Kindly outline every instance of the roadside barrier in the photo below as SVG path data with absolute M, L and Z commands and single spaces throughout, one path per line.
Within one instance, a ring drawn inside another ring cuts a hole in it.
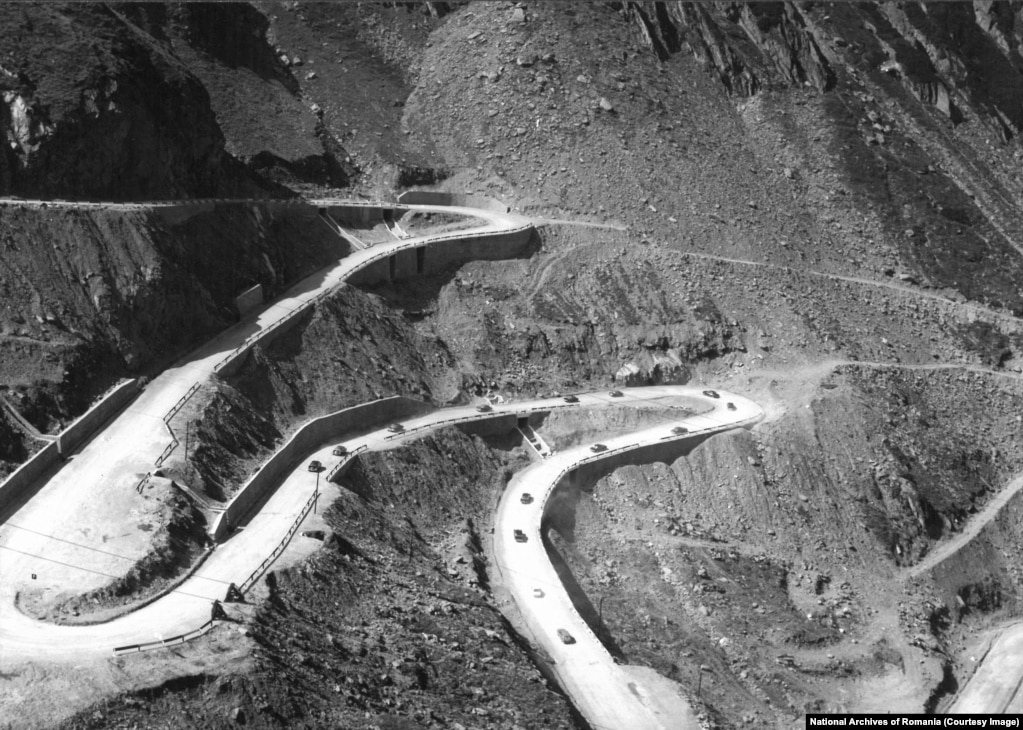
M 528 223 L 513 228 L 455 232 L 444 236 L 412 238 L 404 240 L 398 245 L 381 250 L 355 265 L 346 277 L 333 286 L 306 301 L 269 326 L 252 335 L 214 366 L 214 372 L 218 373 L 250 348 L 252 344 L 274 333 L 346 284 L 352 275 L 377 262 L 403 251 L 422 248 L 445 241 L 477 239 L 498 236 L 512 236 L 532 230 L 532 225 Z M 318 489 L 307 501 L 284 537 L 271 553 L 246 579 L 233 593 L 245 593 L 283 552 L 319 498 Z M 211 618 L 197 629 L 166 639 L 121 646 L 113 648 L 113 655 L 118 656 L 181 644 L 205 634 L 217 623 L 219 600 L 212 604 Z M 290 204 L 316 206 L 318 202 L 297 198 L 284 200 L 256 199 L 245 201 L 218 199 L 200 199 L 148 202 L 147 207 L 172 206 L 183 207 L 216 203 Z M 155 461 L 156 468 L 162 466 L 180 443 L 171 425 L 173 419 L 201 386 L 202 382 L 196 382 L 188 390 L 162 418 L 172 440 Z M 328 480 L 336 476 L 355 456 L 368 448 L 365 444 L 351 453 L 328 474 Z M 442 423 L 478 420 L 504 414 L 485 413 L 462 418 L 448 419 Z M 148 471 L 134 486 L 140 495 L 153 474 Z M 368 206 L 389 210 L 407 209 L 406 205 L 372 204 Z M 72 204 L 84 207 L 107 207 L 106 203 Z M 401 237 L 405 233 L 395 225 L 391 230 Z M 358 200 L 356 205 L 367 205 Z
M 343 409 L 308 421 L 298 428 L 246 482 L 234 495 L 223 511 L 208 528 L 209 535 L 218 542 L 225 538 L 271 490 L 276 489 L 283 473 L 290 470 L 315 447 L 322 445 L 339 434 L 363 430 L 371 424 L 384 424 L 400 418 L 409 418 L 433 410 L 430 406 L 418 400 L 395 396 Z
M 290 311 L 282 317 L 259 331 L 248 336 L 243 343 L 233 350 L 214 366 L 213 373 L 218 373 L 232 361 L 258 341 L 266 337 L 308 310 L 313 305 L 321 301 L 334 291 L 336 286 L 317 295 Z M 338 286 L 343 285 L 342 281 Z
M 201 382 L 195 382 L 189 389 L 166 414 L 163 419 L 165 423 L 169 424 L 170 421 L 192 396 L 201 386 Z
M 114 386 L 94 405 L 13 472 L 5 479 L 0 481 L 0 512 L 13 504 L 49 470 L 55 467 L 76 448 L 89 439 L 96 430 L 130 402 L 142 390 L 138 380 L 133 379 L 120 382 Z
M 306 503 L 284 537 L 271 553 L 237 588 L 238 592 L 243 595 L 250 589 L 266 570 L 284 551 L 319 497 L 319 492 L 317 489 Z
M 369 445 L 363 444 L 349 453 L 347 458 L 342 460 L 337 464 L 333 468 L 328 474 L 326 478 L 327 482 L 334 482 L 335 478 L 339 477 L 342 471 L 350 464 L 353 457 L 367 450 Z
M 114 648 L 113 651 L 114 656 L 119 656 L 151 650 L 184 643 L 208 633 L 218 621 L 212 618 L 195 630 L 171 638 L 142 643 L 123 646 Z
M 214 372 L 219 373 L 230 363 L 242 355 L 257 341 L 262 339 L 315 304 L 332 295 L 339 289 L 347 284 L 347 280 L 371 265 L 403 251 L 426 247 L 446 241 L 474 239 L 498 235 L 507 236 L 526 232 L 534 228 L 530 222 L 514 228 L 491 230 L 455 232 L 441 236 L 412 239 L 406 239 L 399 245 L 385 248 L 355 265 L 346 277 L 333 286 L 299 305 L 279 320 L 249 337 L 240 345 L 214 366 Z M 382 205 L 378 207 L 400 207 Z
M 166 428 L 170 435 L 172 440 L 155 461 L 155 466 L 160 467 L 180 443 L 170 423 L 173 418 L 201 386 L 201 382 L 195 382 L 189 389 L 168 412 L 163 418 Z
M 646 444 L 637 442 L 596 453 L 582 458 L 561 470 L 551 482 L 552 486 L 544 491 L 544 495 L 539 506 L 541 515 L 545 514 L 550 497 L 557 489 L 564 478 L 581 467 L 631 450 L 655 445 L 651 443 Z M 683 441 L 693 437 L 705 435 L 711 432 L 723 432 L 754 425 L 762 419 L 762 414 L 732 423 L 722 422 L 713 425 L 681 434 L 671 434 L 667 437 L 660 438 L 656 443 L 672 440 Z M 608 656 L 609 660 L 613 660 L 610 653 L 585 620 L 580 616 L 580 622 L 587 634 L 594 640 Z M 534 538 L 542 543 L 541 522 L 535 525 Z M 708 417 L 697 415 L 692 418 Z
M 285 535 L 266 558 L 246 578 L 240 585 L 231 584 L 227 591 L 225 602 L 240 601 L 285 550 L 318 500 L 321 492 L 317 489 L 304 504 Z M 557 402 L 549 404 L 543 404 L 524 409 L 500 409 L 457 416 L 388 435 L 387 439 L 445 426 L 515 415 L 519 417 L 525 414 L 577 407 L 584 404 L 578 403 Z M 219 620 L 212 618 L 193 631 L 165 639 L 113 648 L 113 654 L 117 656 L 179 645 L 208 633 Z M 553 487 L 546 490 L 540 505 L 541 514 L 545 511 L 550 496 L 565 477 L 582 466 L 628 451 L 652 445 L 636 442 L 586 456 L 563 468 L 552 481 Z M 680 441 L 714 432 L 731 430 L 755 424 L 762 418 L 762 414 L 735 422 L 720 422 L 681 434 L 675 434 L 659 439 L 657 443 L 672 439 Z M 331 482 L 358 455 L 368 450 L 368 444 L 363 444 L 347 454 L 326 476 Z M 169 420 L 184 404 L 197 388 L 193 387 L 175 406 L 164 420 Z M 211 615 L 216 617 L 220 602 L 215 601 L 211 607 Z M 583 621 L 588 633 L 600 644 L 599 639 Z M 537 539 L 541 539 L 539 523 L 535 528 Z M 143 485 L 151 474 L 147 474 L 139 484 Z M 691 418 L 709 418 L 697 414 Z

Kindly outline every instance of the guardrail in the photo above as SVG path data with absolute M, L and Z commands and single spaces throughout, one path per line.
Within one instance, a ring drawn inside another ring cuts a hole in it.
M 249 336 L 239 345 L 214 366 L 213 371 L 218 372 L 230 361 L 250 347 L 256 342 L 303 313 L 310 307 L 322 300 L 337 288 L 336 286 L 319 294 L 303 303 L 263 329 Z M 337 285 L 343 285 L 343 281 Z
M 423 240 L 407 239 L 399 243 L 399 245 L 381 250 L 355 265 L 340 282 L 301 304 L 279 320 L 249 337 L 214 366 L 214 372 L 218 372 L 230 361 L 241 354 L 255 342 L 267 335 L 284 323 L 297 316 L 316 303 L 331 295 L 341 287 L 347 284 L 347 279 L 374 263 L 387 258 L 401 251 L 429 246 L 444 241 L 478 238 L 495 235 L 507 235 L 524 232 L 533 228 L 532 224 L 528 223 L 514 228 L 456 232 L 442 236 L 432 237 L 423 237 Z M 378 207 L 401 207 L 381 205 Z
M 155 461 L 155 466 L 160 467 L 169 456 L 176 448 L 180 442 L 172 435 L 172 440 Z
M 155 466 L 160 467 L 180 443 L 170 423 L 173 418 L 184 406 L 191 397 L 198 391 L 201 386 L 201 382 L 195 382 L 189 389 L 175 404 L 162 419 L 166 428 L 170 435 L 172 440 L 155 461 Z
M 347 454 L 348 458 L 340 460 L 327 475 L 326 480 L 330 482 L 333 482 L 335 476 L 350 463 L 353 457 L 367 450 L 369 445 L 363 444 Z
M 192 396 L 201 386 L 201 382 L 195 382 L 189 389 L 176 403 L 163 418 L 164 422 L 169 425 L 170 421 Z
M 504 417 L 514 415 L 519 416 L 532 413 L 547 412 L 557 409 L 577 407 L 582 404 L 576 403 L 553 403 L 549 405 L 543 405 L 522 409 L 509 409 L 495 410 L 461 416 L 457 416 L 446 419 L 408 428 L 399 432 L 390 433 L 383 438 L 389 440 L 424 430 L 437 428 L 443 426 L 482 420 L 498 417 Z
M 216 624 L 216 619 L 211 619 L 195 630 L 171 638 L 136 644 L 128 645 L 114 648 L 113 651 L 114 656 L 121 656 L 127 654 L 136 653 L 181 644 L 205 634 Z
M 255 583 L 267 568 L 280 556 L 319 497 L 318 488 L 306 503 L 284 537 L 271 553 L 241 584 L 238 588 L 238 592 L 244 595 Z
M 326 204 L 340 206 L 345 205 L 374 208 L 387 208 L 408 210 L 413 206 L 431 205 L 435 207 L 477 207 L 470 205 L 450 204 L 404 203 L 400 202 L 394 203 L 336 198 L 307 198 L 299 196 L 288 198 L 267 197 L 263 198 L 186 198 L 170 200 L 128 201 L 64 200 L 29 198 L 18 196 L 5 195 L 0 197 L 0 204 L 44 204 L 58 207 L 77 208 L 103 208 L 113 206 L 134 206 L 142 208 L 181 207 L 214 204 L 227 204 L 240 205 L 265 204 L 302 205 L 316 207 Z
M 422 247 L 441 241 L 478 238 L 491 235 L 506 235 L 524 232 L 532 228 L 530 223 L 515 228 L 462 232 L 420 241 L 410 240 L 396 247 L 380 251 L 354 266 L 347 276 L 335 285 L 304 302 L 271 325 L 246 338 L 244 342 L 214 366 L 214 372 L 218 372 L 230 361 L 256 342 L 309 309 L 346 284 L 351 275 L 378 261 L 404 250 Z M 318 499 L 318 488 L 305 504 L 284 537 L 271 553 L 245 580 L 237 590 L 243 596 L 284 550 Z M 168 639 L 116 647 L 112 650 L 115 656 L 145 651 L 182 643 L 206 634 L 216 623 L 212 618 L 197 629 Z M 201 386 L 201 382 L 195 382 L 162 419 L 172 439 L 154 463 L 160 467 L 180 443 L 169 423 Z M 483 419 L 508 414 L 488 412 L 443 421 L 430 427 L 452 423 Z M 327 477 L 328 481 L 333 477 L 358 454 L 368 449 L 364 443 L 333 468 Z M 168 205 L 180 206 L 221 202 L 243 202 L 220 199 L 203 199 L 183 201 L 167 201 Z M 248 202 L 279 202 L 316 205 L 313 201 L 298 198 L 286 200 L 254 199 Z M 136 490 L 141 493 L 153 473 L 149 472 L 136 484 Z M 392 208 L 406 208 L 387 204 L 376 204 L 371 207 Z M 534 408 L 526 411 L 547 410 L 551 408 Z M 155 201 L 149 205 L 161 205 Z M 214 601 L 213 610 L 218 606 Z
M 147 472 L 140 480 L 136 485 L 135 490 L 141 495 L 145 486 L 148 482 L 151 476 L 152 476 L 152 472 Z

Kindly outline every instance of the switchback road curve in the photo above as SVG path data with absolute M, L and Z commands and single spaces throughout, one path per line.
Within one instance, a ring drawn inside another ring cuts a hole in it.
M 402 421 L 405 430 L 398 435 L 384 428 L 331 441 L 311 453 L 283 481 L 257 515 L 243 529 L 217 548 L 196 573 L 168 595 L 137 611 L 105 623 L 87 626 L 60 626 L 31 619 L 20 612 L 11 600 L 0 601 L 0 641 L 5 661 L 35 658 L 72 661 L 91 655 L 108 655 L 116 648 L 192 633 L 209 622 L 213 600 L 224 600 L 229 584 L 239 584 L 262 564 L 268 552 L 284 538 L 313 495 L 314 479 L 305 466 L 313 458 L 329 469 L 347 458 L 332 455 L 333 446 L 341 442 L 349 452 L 388 449 L 442 427 L 514 416 L 516 421 L 533 413 L 564 409 L 623 407 L 657 408 L 662 400 L 702 401 L 708 411 L 605 440 L 607 450 L 594 454 L 586 445 L 562 451 L 516 475 L 503 496 L 495 524 L 495 554 L 500 572 L 534 638 L 555 661 L 554 670 L 580 711 L 597 727 L 640 729 L 697 727 L 686 700 L 671 690 L 672 684 L 648 669 L 618 666 L 573 607 L 547 555 L 540 536 L 544 510 L 561 477 L 573 469 L 603 461 L 632 463 L 686 450 L 694 440 L 735 428 L 750 427 L 764 416 L 758 405 L 744 398 L 723 391 L 714 399 L 689 386 L 659 386 L 624 390 L 622 397 L 610 398 L 606 392 L 579 395 L 576 403 L 557 398 L 498 404 L 485 414 L 472 407 L 441 409 Z M 558 628 L 571 632 L 577 642 L 566 646 L 557 635 Z M 530 536 L 526 544 L 514 541 L 513 530 L 522 529 Z M 527 506 L 520 503 L 523 491 L 531 491 L 535 500 Z M 543 586 L 543 599 L 535 598 L 536 587 Z M 673 432 L 681 425 L 686 433 Z
M 94 625 L 60 626 L 31 619 L 16 608 L 18 592 L 36 586 L 28 576 L 45 560 L 49 580 L 58 584 L 69 575 L 88 575 L 94 588 L 117 576 L 108 573 L 111 553 L 101 546 L 57 539 L 63 529 L 102 520 L 107 524 L 132 525 L 132 514 L 113 514 L 98 496 L 111 485 L 127 490 L 159 457 L 169 440 L 162 417 L 181 399 L 280 324 L 369 267 L 403 251 L 479 239 L 500 244 L 502 236 L 528 235 L 533 227 L 527 219 L 498 211 L 454 206 L 365 204 L 321 199 L 307 204 L 318 207 L 340 205 L 460 215 L 481 221 L 478 226 L 450 233 L 404 238 L 356 250 L 336 264 L 297 284 L 281 297 L 207 343 L 152 381 L 138 399 L 77 453 L 22 506 L 0 530 L 0 667 L 33 659 L 68 661 L 111 653 L 114 648 L 156 642 L 208 627 L 213 601 L 224 600 L 229 585 L 243 581 L 262 566 L 273 549 L 285 540 L 310 503 L 311 476 L 303 465 L 286 477 L 257 515 L 243 529 L 217 548 L 185 582 L 155 602 L 111 621 Z M 518 476 L 501 502 L 495 529 L 496 562 L 532 635 L 554 660 L 556 673 L 574 702 L 595 727 L 634 728 L 671 728 L 696 725 L 684 698 L 666 694 L 657 674 L 639 667 L 618 667 L 575 610 L 542 547 L 540 529 L 547 500 L 565 473 L 588 464 L 640 457 L 646 448 L 652 460 L 674 450 L 681 454 L 687 441 L 721 431 L 752 425 L 764 415 L 755 403 L 728 393 L 714 400 L 692 388 L 666 386 L 649 389 L 630 389 L 618 400 L 603 394 L 581 395 L 575 404 L 558 399 L 498 405 L 484 415 L 472 408 L 439 410 L 407 421 L 404 435 L 380 430 L 359 434 L 345 442 L 350 450 L 386 448 L 444 425 L 562 408 L 622 406 L 664 398 L 704 399 L 710 411 L 677 422 L 689 432 L 673 433 L 667 424 L 607 440 L 608 451 L 593 455 L 585 446 L 559 453 Z M 329 466 L 337 460 L 328 444 L 310 456 Z M 528 530 L 529 540 L 521 544 L 512 539 L 513 529 Z M 571 632 L 576 641 L 568 646 L 559 639 L 557 628 Z M 528 507 L 517 501 L 527 487 L 536 495 Z M 537 582 L 546 586 L 544 600 L 537 602 L 534 592 Z
M 196 350 L 152 380 L 138 398 L 66 462 L 44 485 L 26 490 L 32 497 L 0 526 L 0 603 L 10 602 L 19 591 L 71 591 L 82 593 L 102 587 L 148 553 L 150 537 L 134 526 L 147 519 L 139 502 L 125 498 L 144 475 L 159 465 L 172 441 L 163 418 L 200 383 L 205 382 L 227 364 L 239 362 L 247 350 L 285 321 L 307 310 L 320 298 L 375 266 L 386 266 L 390 256 L 415 256 L 416 249 L 447 250 L 452 246 L 479 241 L 496 248 L 507 242 L 520 242 L 532 233 L 532 225 L 526 218 L 494 211 L 450 206 L 369 204 L 330 200 L 308 201 L 312 209 L 343 206 L 463 216 L 480 224 L 462 231 L 394 240 L 358 250 L 304 280 Z M 123 561 L 110 562 L 115 552 Z M 0 644 L 0 660 L 6 649 Z M 73 562 L 73 569 L 60 565 Z
M 680 456 L 694 441 L 727 430 L 755 425 L 765 414 L 755 402 L 720 390 L 716 399 L 695 388 L 662 386 L 641 389 L 644 400 L 683 395 L 712 409 L 674 422 L 624 434 L 602 441 L 607 450 L 594 453 L 588 444 L 568 449 L 518 473 L 507 486 L 495 518 L 494 549 L 498 569 L 534 639 L 554 660 L 553 668 L 565 690 L 593 727 L 638 730 L 669 730 L 700 726 L 690 706 L 677 692 L 677 686 L 647 668 L 618 665 L 575 608 L 544 548 L 541 530 L 552 492 L 582 468 L 599 466 L 606 470 L 617 464 L 640 463 Z M 582 402 L 607 405 L 606 393 L 579 397 Z M 567 643 L 558 630 L 567 631 L 573 643 Z M 516 539 L 514 530 L 522 530 L 527 540 Z M 632 398 L 639 394 L 635 390 L 623 391 Z M 678 427 L 686 428 L 687 433 L 675 433 Z

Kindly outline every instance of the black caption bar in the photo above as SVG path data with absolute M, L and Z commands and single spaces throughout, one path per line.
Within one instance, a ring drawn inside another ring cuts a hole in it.
M 807 714 L 805 722 L 806 730 L 825 730 L 829 728 L 962 728 L 966 730 L 982 730 L 1008 728 L 1020 729 L 1022 714 L 949 714 L 945 715 L 939 714 Z

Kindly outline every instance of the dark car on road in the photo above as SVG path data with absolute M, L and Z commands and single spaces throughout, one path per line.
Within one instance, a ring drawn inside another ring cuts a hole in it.
M 710 398 L 714 398 L 716 399 L 721 397 L 716 391 L 712 390 L 703 390 L 703 395 Z
M 308 466 L 308 471 L 313 472 L 318 472 L 323 470 L 323 466 L 321 462 L 317 460 L 312 460 Z
M 487 404 L 483 404 L 476 407 L 476 410 L 481 413 L 487 413 L 493 410 L 491 405 Z
M 558 637 L 566 644 L 574 644 L 576 641 L 574 637 L 566 630 L 560 627 L 557 631 Z
M 613 390 L 609 392 L 609 395 L 616 398 L 623 397 L 623 395 L 622 391 L 618 390 Z
M 533 503 L 534 499 L 530 493 L 523 493 L 520 499 L 522 504 L 528 504 Z
M 387 431 L 395 434 L 404 432 L 405 428 L 402 424 L 398 423 L 393 423 L 387 427 Z
M 681 435 L 685 434 L 689 432 L 687 428 L 683 426 L 676 426 L 672 428 L 671 434 L 676 435 Z
M 348 450 L 346 446 L 342 445 L 336 445 L 331 453 L 335 456 L 345 456 L 348 454 Z
M 515 541 L 522 543 L 527 542 L 528 538 L 523 531 L 519 529 L 514 529 L 513 533 Z
M 735 411 L 736 407 L 734 403 L 732 402 L 728 402 L 727 405 L 727 409 L 731 411 Z
M 564 401 L 567 403 L 578 403 L 579 401 L 578 397 L 574 395 L 569 395 L 564 397 Z
M 596 453 L 602 452 L 607 450 L 607 445 L 600 443 L 596 443 L 590 446 L 590 451 Z

